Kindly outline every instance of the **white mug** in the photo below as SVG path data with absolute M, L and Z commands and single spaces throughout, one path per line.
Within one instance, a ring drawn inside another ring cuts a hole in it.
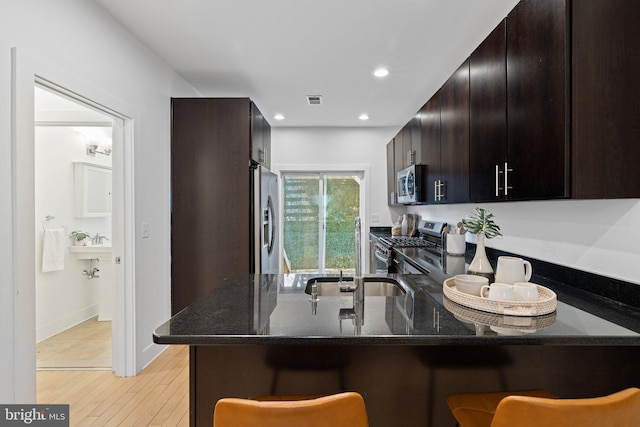
M 452 255 L 464 255 L 466 250 L 466 243 L 464 234 L 460 234 L 446 233 L 446 241 L 445 243 L 446 253 Z
M 525 282 L 515 282 L 514 285 L 514 299 L 520 301 L 537 301 L 539 296 L 538 291 L 537 285 L 535 283 Z
M 532 266 L 529 262 L 521 258 L 505 256 L 500 256 L 498 259 L 497 268 L 495 278 L 496 282 L 511 284 L 518 282 L 528 282 L 532 274 Z
M 494 300 L 514 300 L 514 289 L 513 285 L 508 284 L 504 283 L 493 283 L 490 285 L 483 285 L 480 291 L 480 296 L 487 299 Z M 484 294 L 487 289 L 488 291 L 487 295 Z

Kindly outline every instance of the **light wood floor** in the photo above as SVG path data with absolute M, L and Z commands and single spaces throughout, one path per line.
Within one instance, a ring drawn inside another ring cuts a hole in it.
M 111 370 L 112 364 L 112 321 L 98 321 L 97 316 L 41 342 L 36 345 L 36 365 L 38 369 L 86 369 L 90 368 Z
M 37 402 L 43 404 L 70 404 L 70 426 L 189 426 L 188 346 L 169 346 L 155 361 L 135 377 L 118 378 L 111 371 L 93 370 L 85 371 L 41 370 L 37 372 Z

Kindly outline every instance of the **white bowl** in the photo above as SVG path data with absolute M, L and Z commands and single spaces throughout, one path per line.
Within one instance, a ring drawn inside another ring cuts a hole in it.
M 480 296 L 481 287 L 489 284 L 488 278 L 482 276 L 466 274 L 461 274 L 454 276 L 454 282 L 458 290 L 464 293 L 477 296 Z

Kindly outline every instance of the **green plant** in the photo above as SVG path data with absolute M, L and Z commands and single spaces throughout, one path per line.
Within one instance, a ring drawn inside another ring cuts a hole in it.
M 462 220 L 464 227 L 470 232 L 474 234 L 484 233 L 487 238 L 490 239 L 498 236 L 502 236 L 500 228 L 493 220 L 493 214 L 482 208 L 476 207 L 475 209 L 476 213 L 472 213 Z
M 75 239 L 77 241 L 81 241 L 91 236 L 90 235 L 89 233 L 77 230 L 71 232 L 71 237 Z

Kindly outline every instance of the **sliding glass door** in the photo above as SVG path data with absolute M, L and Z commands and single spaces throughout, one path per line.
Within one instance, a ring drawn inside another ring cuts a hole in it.
M 355 268 L 354 219 L 360 215 L 360 183 L 363 175 L 356 173 L 344 173 L 309 172 L 305 173 L 283 173 L 283 184 L 284 208 L 283 215 L 285 272 L 337 273 L 341 270 L 345 273 L 353 273 Z

